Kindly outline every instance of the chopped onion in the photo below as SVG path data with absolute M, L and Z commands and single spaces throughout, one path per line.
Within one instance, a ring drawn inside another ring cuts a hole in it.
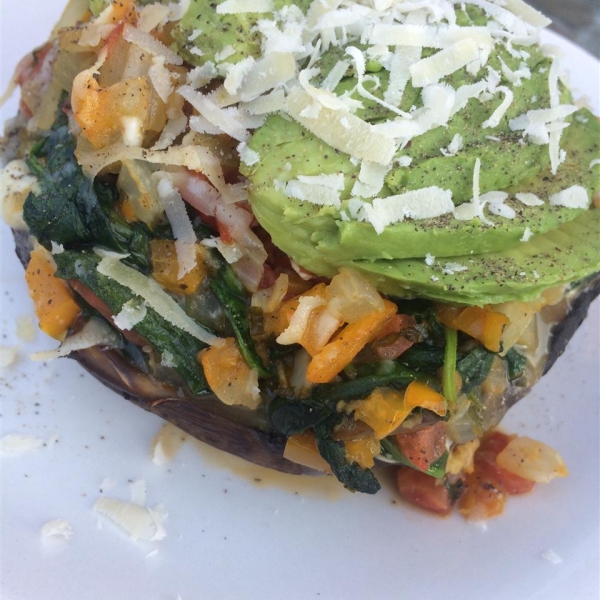
M 328 308 L 334 315 L 338 316 L 346 322 L 351 323 L 355 322 L 367 315 L 384 310 L 384 303 L 382 298 L 375 287 L 354 271 L 343 268 L 332 280 L 327 289 Z
M 564 461 L 557 451 L 542 442 L 523 436 L 511 440 L 504 450 L 499 453 L 496 460 L 497 464 L 508 471 L 525 479 L 541 483 L 547 483 L 557 477 L 564 477 L 569 474 Z
M 254 308 L 259 308 L 265 313 L 273 313 L 279 306 L 283 300 L 287 292 L 289 284 L 289 275 L 282 273 L 271 287 L 260 290 L 254 293 L 251 300 L 251 306 Z

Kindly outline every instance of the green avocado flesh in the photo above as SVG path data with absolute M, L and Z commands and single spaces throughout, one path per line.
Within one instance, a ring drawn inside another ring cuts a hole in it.
M 176 46 L 176 51 L 192 65 L 200 66 L 209 61 L 218 63 L 217 56 L 225 51 L 227 63 L 234 64 L 250 56 L 257 58 L 261 55 L 260 41 L 262 37 L 256 27 L 258 21 L 267 18 L 268 14 L 256 13 L 220 14 L 216 12 L 217 1 L 194 0 L 181 20 L 176 26 L 172 33 Z M 272 4 L 276 10 L 295 5 L 305 13 L 312 0 L 301 0 L 294 2 L 287 0 L 273 0 Z M 197 29 L 203 33 L 194 39 L 194 33 Z M 232 53 L 227 52 L 228 47 L 232 48 Z
M 273 115 L 255 134 L 249 145 L 262 157 L 276 156 L 278 160 L 262 160 L 254 167 L 245 169 L 251 183 L 251 203 L 256 217 L 271 235 L 275 244 L 305 268 L 320 275 L 331 276 L 342 266 L 358 269 L 373 281 L 382 292 L 395 295 L 420 295 L 441 300 L 479 305 L 534 298 L 547 288 L 583 277 L 600 269 L 600 225 L 597 211 L 552 206 L 547 202 L 542 206 L 528 207 L 513 199 L 506 202 L 517 211 L 514 220 L 491 216 L 494 228 L 481 223 L 459 221 L 448 215 L 434 219 L 401 222 L 387 227 L 380 236 L 368 222 L 342 221 L 338 208 L 317 206 L 289 198 L 273 184 L 274 180 L 286 182 L 300 175 L 319 175 L 325 173 L 344 173 L 346 184 L 342 209 L 346 208 L 359 168 L 351 163 L 348 156 L 333 149 L 295 123 Z M 544 199 L 573 185 L 583 185 L 591 195 L 599 190 L 598 168 L 590 169 L 590 162 L 599 156 L 600 125 L 589 111 L 578 111 L 560 141 L 567 158 L 553 177 L 550 170 L 547 146 L 532 146 L 544 149 L 544 156 L 538 158 L 538 168 L 525 173 L 519 181 L 503 189 L 511 194 L 531 192 Z M 482 163 L 481 189 L 487 191 L 499 188 L 487 182 L 484 164 L 498 165 L 492 152 L 488 161 Z M 458 262 L 469 270 L 448 275 L 441 272 L 446 262 Z M 471 163 L 468 169 L 472 173 L 476 150 L 465 149 L 460 159 Z M 427 253 L 435 256 L 442 268 L 431 268 L 423 261 Z M 441 157 L 439 170 L 456 168 L 456 161 Z M 434 174 L 422 184 L 445 186 Z M 535 235 L 527 242 L 520 241 L 527 228 Z M 500 162 L 505 155 L 499 147 L 496 151 Z
M 420 295 L 445 301 L 479 305 L 538 297 L 543 290 L 558 284 L 579 279 L 600 269 L 600 228 L 597 211 L 550 205 L 550 196 L 576 185 L 586 188 L 589 199 L 600 190 L 599 166 L 589 167 L 600 154 L 600 123 L 584 108 L 569 117 L 559 145 L 567 156 L 554 176 L 550 168 L 549 147 L 522 140 L 523 132 L 510 130 L 509 121 L 531 110 L 550 108 L 548 73 L 552 62 L 537 46 L 527 46 L 527 59 L 517 58 L 498 45 L 484 69 L 474 74 L 463 68 L 440 81 L 456 90 L 487 78 L 489 67 L 502 76 L 499 84 L 510 88 L 515 97 L 497 127 L 484 128 L 484 124 L 505 99 L 501 91 L 484 100 L 472 99 L 446 124 L 414 138 L 407 147 L 397 151 L 396 158 L 410 157 L 410 166 L 390 169 L 378 198 L 434 186 L 451 191 L 455 206 L 472 200 L 475 160 L 481 160 L 480 193 L 503 190 L 511 195 L 505 204 L 517 212 L 513 220 L 485 213 L 493 227 L 478 221 L 459 221 L 450 214 L 433 219 L 407 220 L 388 226 L 379 235 L 370 223 L 347 218 L 352 193 L 361 165 L 329 145 L 283 114 L 270 115 L 247 144 L 261 157 L 254 166 L 242 165 L 242 172 L 249 180 L 249 198 L 254 214 L 278 247 L 300 265 L 321 276 L 333 276 L 343 266 L 360 270 L 385 293 L 400 296 Z M 253 13 L 217 15 L 214 1 L 194 0 L 173 33 L 178 52 L 198 67 L 209 61 L 219 63 L 219 54 L 229 46 L 236 51 L 220 61 L 233 64 L 249 56 L 260 58 L 260 36 L 255 26 L 264 15 Z M 341 195 L 341 208 L 321 206 L 287 197 L 283 190 L 284 184 L 299 177 L 342 174 L 346 185 Z M 336 95 L 349 94 L 364 105 L 355 114 L 371 124 L 396 117 L 387 107 L 358 95 L 356 74 L 351 66 L 335 89 Z M 310 81 L 318 86 L 340 59 L 352 63 L 343 47 L 332 47 L 310 66 L 319 69 Z M 364 87 L 381 99 L 388 86 L 389 72 L 374 60 L 369 60 Z M 485 25 L 488 19 L 480 8 L 472 6 L 456 11 L 458 26 Z M 398 107 L 405 112 L 422 105 L 421 91 L 408 83 Z M 306 11 L 311 1 L 274 0 L 274 8 Z M 514 198 L 516 193 L 533 193 L 545 201 L 544 206 L 527 206 Z M 463 146 L 454 156 L 441 153 L 460 134 Z M 527 67 L 530 73 L 517 84 L 507 78 L 507 74 Z M 573 102 L 569 90 L 560 86 L 561 104 Z M 447 263 L 457 263 L 467 269 L 444 274 Z M 432 267 L 424 262 L 427 254 L 436 258 Z M 423 58 L 436 51 L 423 49 Z M 195 38 L 195 30 L 204 32 Z

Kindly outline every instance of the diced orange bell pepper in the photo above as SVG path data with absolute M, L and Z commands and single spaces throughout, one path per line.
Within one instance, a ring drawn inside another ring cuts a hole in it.
M 382 311 L 372 313 L 345 327 L 319 353 L 314 356 L 309 365 L 307 372 L 307 380 L 313 383 L 325 383 L 330 381 L 346 367 L 362 349 L 367 344 L 375 339 L 384 325 L 397 312 L 397 306 L 388 300 L 384 300 L 384 307 Z
M 201 256 L 197 256 L 197 262 L 196 267 L 187 273 L 181 278 L 178 277 L 179 264 L 178 264 L 175 241 L 170 240 L 151 240 L 150 246 L 152 269 L 152 277 L 166 289 L 174 293 L 189 295 L 195 292 L 207 274 L 207 268 L 205 264 L 201 259 Z
M 55 339 L 63 340 L 69 328 L 81 311 L 69 287 L 65 281 L 55 276 L 56 269 L 50 254 L 44 248 L 40 247 L 32 251 L 25 275 L 30 295 L 34 302 L 36 314 L 38 318 L 40 329 Z
M 488 308 L 484 308 L 472 306 L 463 309 L 455 307 L 440 307 L 437 311 L 436 315 L 439 321 L 445 325 L 463 332 L 469 335 L 482 343 L 485 347 L 493 352 L 499 352 L 501 349 L 501 338 L 504 330 L 510 322 L 507 316 L 501 313 L 493 311 Z
M 115 84 L 107 88 L 101 88 L 89 70 L 81 73 L 77 76 L 73 84 L 72 105 L 75 118 L 82 130 L 82 134 L 91 142 L 95 149 L 99 149 L 120 140 L 127 126 L 125 119 L 130 117 L 136 119 L 142 136 L 148 119 L 152 90 L 150 83 L 145 77 L 132 78 Z
M 433 412 L 441 416 L 445 416 L 447 409 L 447 404 L 443 395 L 437 392 L 427 385 L 417 381 L 413 381 L 408 386 L 405 392 L 404 399 L 404 404 L 408 410 L 418 407 L 424 408 Z

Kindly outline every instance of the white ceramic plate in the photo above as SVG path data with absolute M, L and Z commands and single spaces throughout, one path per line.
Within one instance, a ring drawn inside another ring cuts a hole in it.
M 2 345 L 19 346 L 19 363 L 0 374 L 1 413 L 0 434 L 25 433 L 56 442 L 22 457 L 0 458 L 1 479 L 0 596 L 7 600 L 139 600 L 262 599 L 444 599 L 529 600 L 597 599 L 598 595 L 599 499 L 598 455 L 599 303 L 563 358 L 525 401 L 512 410 L 503 425 L 508 430 L 542 439 L 561 451 L 569 466 L 570 476 L 546 486 L 540 485 L 528 496 L 510 499 L 504 515 L 483 528 L 469 524 L 457 516 L 443 520 L 398 503 L 390 485 L 375 497 L 348 494 L 331 481 L 277 476 L 188 442 L 170 466 L 156 467 L 150 459 L 149 445 L 162 422 L 108 391 L 68 359 L 44 366 L 27 361 L 27 354 L 54 344 L 40 335 L 35 343 L 24 344 L 16 337 L 15 317 L 33 314 L 21 268 L 13 254 L 11 235 L 2 227 Z M 148 505 L 163 503 L 169 511 L 166 539 L 159 543 L 135 543 L 93 513 L 92 505 L 102 494 L 129 500 L 128 480 L 142 478 L 148 482 Z M 1 2 L 3 87 L 21 55 L 45 40 L 59 13 L 64 0 Z M 574 84 L 598 107 L 598 63 L 587 54 L 549 33 L 546 39 L 563 47 Z M 68 519 L 75 533 L 68 543 L 42 541 L 39 531 L 43 524 L 55 518 Z M 100 491 L 101 482 L 108 477 L 118 482 L 113 489 Z M 557 565 L 542 557 L 550 549 L 563 561 Z M 17 103 L 15 98 L 3 112 L 3 119 L 12 115 Z

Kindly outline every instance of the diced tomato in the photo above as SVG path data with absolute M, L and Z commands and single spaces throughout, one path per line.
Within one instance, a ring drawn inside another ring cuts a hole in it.
M 510 495 L 515 495 L 527 493 L 531 491 L 535 485 L 534 481 L 527 480 L 517 475 L 513 474 L 496 464 L 495 459 L 493 461 L 484 456 L 478 457 L 476 453 L 475 460 L 475 470 L 482 474 L 483 477 L 495 483 Z
M 489 453 L 494 455 L 494 458 L 506 447 L 512 438 L 505 434 L 498 431 L 493 431 L 484 437 L 481 441 L 481 443 L 478 449 L 478 453 Z
M 221 241 L 226 244 L 230 244 L 234 242 L 234 240 L 230 233 L 229 228 L 221 222 L 217 220 L 216 223 Z
M 259 288 L 270 287 L 281 273 L 286 273 L 289 277 L 288 293 L 284 299 L 288 299 L 303 294 L 317 284 L 328 281 L 324 278 L 314 277 L 309 280 L 302 279 L 292 264 L 289 256 L 274 245 L 269 234 L 262 227 L 258 226 L 254 228 L 254 232 L 261 241 L 268 255 L 265 265 L 265 272 Z
M 436 479 L 421 472 L 408 467 L 399 467 L 397 474 L 397 484 L 400 495 L 410 503 L 418 507 L 434 513 L 446 516 L 450 514 L 451 510 L 451 503 L 449 493 L 442 480 Z
M 400 314 L 396 314 L 388 321 L 380 333 L 378 339 L 372 344 L 372 350 L 378 359 L 383 360 L 395 360 L 402 354 L 412 346 L 414 342 L 403 336 L 402 332 L 407 329 L 416 326 L 416 322 L 413 316 Z
M 434 424 L 414 427 L 414 429 L 400 432 L 395 437 L 397 445 L 405 456 L 418 468 L 426 472 L 430 465 L 442 456 L 446 449 L 446 425 L 443 421 L 439 421 Z
M 265 265 L 264 269 L 263 276 L 259 285 L 259 289 L 264 289 L 272 287 L 275 283 L 277 281 L 278 275 L 269 265 Z
M 486 520 L 499 515 L 503 512 L 506 499 L 506 495 L 503 490 L 492 482 L 476 468 L 474 472 L 468 475 L 464 481 L 465 490 L 458 500 L 459 511 L 467 518 L 474 521 Z
M 57 54 L 57 49 L 54 43 L 47 43 L 46 45 L 35 51 L 25 56 L 18 64 L 15 71 L 14 79 L 21 88 L 20 109 L 28 119 L 32 116 L 41 99 L 43 90 L 52 77 L 52 66 Z
M 523 478 L 508 471 L 497 464 L 496 459 L 498 455 L 508 444 L 512 437 L 497 431 L 495 431 L 484 437 L 480 446 L 475 455 L 475 470 L 481 474 L 485 478 L 511 495 L 516 495 L 530 492 L 534 488 L 535 482 Z
M 379 340 L 383 340 L 391 334 L 397 334 L 408 328 L 416 326 L 416 321 L 414 317 L 410 315 L 396 314 L 388 321 L 383 329 L 379 333 Z
M 374 349 L 377 355 L 380 360 L 395 360 L 410 348 L 415 343 L 411 341 L 399 334 L 391 334 L 391 335 L 374 344 Z
M 471 520 L 486 519 L 502 514 L 507 494 L 512 495 L 527 493 L 534 487 L 535 483 L 511 473 L 497 464 L 496 459 L 498 455 L 508 444 L 512 437 L 497 431 L 494 431 L 483 438 L 474 458 L 474 471 L 465 478 L 465 491 L 459 501 L 459 508 L 461 513 Z

